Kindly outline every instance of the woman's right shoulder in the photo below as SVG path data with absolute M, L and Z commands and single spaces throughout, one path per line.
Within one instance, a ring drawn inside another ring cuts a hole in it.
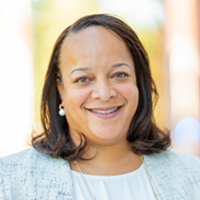
M 46 158 L 47 160 L 47 156 L 39 152 L 33 148 L 32 147 L 30 148 L 17 153 L 4 157 L 0 158 L 0 168 L 4 167 L 8 168 L 11 167 L 15 167 L 19 165 L 26 165 L 26 163 L 30 163 L 37 161 L 38 159 L 42 159 L 42 160 Z
M 71 177 L 70 171 L 70 167 L 68 162 L 62 159 L 57 158 L 53 158 L 48 155 L 39 152 L 33 148 L 31 148 L 20 152 L 0 159 L 0 199 L 35 199 L 36 195 L 38 197 L 37 199 L 48 199 L 48 195 L 57 196 L 61 194 L 64 195 L 65 190 L 71 190 L 72 186 L 70 185 Z M 62 193 L 57 194 L 61 185 L 65 186 Z
M 5 182 L 8 178 L 9 177 L 14 180 L 19 180 L 19 177 L 23 177 L 25 173 L 26 174 L 28 174 L 32 171 L 30 170 L 38 171 L 38 168 L 41 162 L 41 166 L 45 159 L 47 161 L 49 160 L 46 155 L 44 155 L 39 152 L 33 148 L 30 148 L 14 154 L 1 158 L 0 159 L 0 176 Z
M 47 155 L 36 150 L 36 149 L 32 147 L 28 149 L 27 149 L 15 154 L 0 158 L 0 171 L 5 170 L 4 173 L 9 170 L 11 171 L 19 169 L 21 170 L 28 169 L 45 168 L 45 166 L 54 167 L 57 165 L 68 164 L 68 162 L 58 158 L 53 158 L 48 155 Z
M 68 162 L 62 159 L 57 158 L 53 158 L 48 155 L 45 154 L 38 151 L 32 147 L 28 149 L 12 155 L 4 157 L 0 159 L 0 179 L 4 179 L 4 182 L 11 181 L 12 181 L 17 184 L 18 181 L 23 179 L 25 180 L 28 178 L 32 177 L 31 179 L 33 180 L 38 177 L 44 174 L 44 172 L 46 176 L 49 176 L 49 174 L 54 174 L 56 169 L 58 170 L 64 168 L 67 170 L 71 170 Z
M 36 153 L 34 148 L 31 147 L 31 148 L 26 149 L 17 153 L 16 153 L 3 157 L 0 158 L 0 162 L 1 164 L 7 162 L 15 162 L 20 158 L 21 158 L 20 160 L 24 158 L 24 156 L 31 155 L 29 154 L 34 154 Z

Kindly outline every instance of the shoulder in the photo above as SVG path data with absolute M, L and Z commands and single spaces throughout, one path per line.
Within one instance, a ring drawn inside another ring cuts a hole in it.
M 19 172 L 16 174 L 28 172 L 34 173 L 33 172 L 37 171 L 37 174 L 40 170 L 42 172 L 47 170 L 47 168 L 49 172 L 54 171 L 55 171 L 55 168 L 62 168 L 63 165 L 66 169 L 69 169 L 69 163 L 66 161 L 62 159 L 55 159 L 34 149 L 35 148 L 30 148 L 28 149 L 23 151 L 6 157 L 0 159 L 0 169 L 1 173 L 3 170 L 3 177 L 7 174 L 15 174 L 15 172 Z
M 8 156 L 0 159 L 0 198 L 4 195 L 9 199 L 16 199 L 11 195 L 16 195 L 19 197 L 18 199 L 31 199 L 37 196 L 39 200 L 41 196 L 48 195 L 44 198 L 48 199 L 47 196 L 51 195 L 56 197 L 60 195 L 65 195 L 67 190 L 70 192 L 72 187 L 71 183 L 71 178 L 70 167 L 68 162 L 62 159 L 55 159 L 45 154 L 39 152 L 33 148 L 31 148 L 10 156 Z M 37 195 L 35 194 L 37 190 Z
M 148 173 L 149 173 L 154 184 L 155 185 L 160 196 L 166 196 L 170 199 L 187 199 L 191 197 L 195 200 L 199 199 L 200 193 L 200 158 L 196 156 L 189 155 L 175 150 L 168 150 L 159 154 L 155 154 L 144 156 L 144 163 L 147 169 Z
M 160 176 L 165 176 L 165 175 L 169 178 L 175 178 L 173 177 L 184 179 L 194 179 L 194 180 L 199 182 L 200 185 L 200 158 L 196 156 L 185 154 L 185 153 L 174 150 L 167 150 L 159 154 L 153 154 L 148 156 L 144 156 L 144 161 L 149 170 L 157 173 L 158 175 L 160 172 Z
M 38 158 L 42 158 L 46 157 L 44 155 L 37 151 L 33 148 L 29 148 L 29 149 L 24 150 L 18 153 L 13 154 L 5 157 L 0 158 L 0 162 L 1 166 L 6 165 L 14 165 L 22 163 L 20 164 L 22 164 L 30 160 L 34 159 L 34 160 Z
M 21 169 L 23 169 L 28 170 L 31 166 L 32 170 L 34 168 L 39 168 L 40 166 L 44 166 L 48 163 L 49 166 L 54 165 L 58 163 L 56 159 L 54 159 L 47 155 L 39 152 L 33 148 L 29 148 L 29 149 L 23 151 L 9 156 L 4 157 L 0 159 L 0 168 L 4 168 L 7 172 L 8 168 L 12 174 L 13 170 L 14 171 Z
M 200 158 L 196 156 L 190 155 L 187 154 L 176 150 L 170 149 L 158 154 L 151 154 L 153 155 L 144 156 L 145 159 L 148 164 L 160 166 L 167 167 L 178 167 L 185 166 L 193 168 L 196 167 L 200 167 Z

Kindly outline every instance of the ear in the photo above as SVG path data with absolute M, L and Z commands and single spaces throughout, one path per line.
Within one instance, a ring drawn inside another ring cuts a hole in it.
M 64 86 L 62 82 L 61 83 L 60 79 L 56 79 L 57 84 L 57 88 L 60 95 L 61 101 L 63 101 L 64 93 Z

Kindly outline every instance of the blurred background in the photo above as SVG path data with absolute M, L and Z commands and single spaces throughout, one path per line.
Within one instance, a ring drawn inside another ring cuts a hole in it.
M 30 147 L 31 132 L 41 133 L 42 129 L 40 123 L 40 105 L 41 93 L 45 75 L 52 49 L 55 41 L 62 30 L 82 16 L 97 13 L 107 13 L 116 15 L 127 22 L 137 33 L 144 45 L 149 55 L 153 77 L 156 83 L 160 95 L 158 103 L 155 109 L 155 118 L 158 125 L 162 128 L 166 127 L 171 131 L 172 139 L 172 148 L 192 154 L 200 156 L 200 0 L 194 0 L 97 0 L 0 0 L 0 92 L 1 96 L 0 101 L 0 157 L 14 153 Z

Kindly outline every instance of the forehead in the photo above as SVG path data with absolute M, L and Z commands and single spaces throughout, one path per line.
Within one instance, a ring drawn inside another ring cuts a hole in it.
M 81 61 L 87 62 L 88 61 L 93 61 L 97 62 L 97 60 L 101 60 L 101 61 L 105 60 L 114 59 L 128 59 L 132 58 L 126 45 L 122 38 L 112 31 L 100 26 L 94 26 L 81 30 L 80 32 L 76 33 L 71 33 L 65 38 L 63 43 L 61 47 L 60 60 L 60 62 L 61 68 L 64 63 L 65 65 L 68 63 L 75 64 L 78 59 L 79 63 Z
M 69 45 L 67 46 L 74 45 L 78 45 L 82 46 L 87 45 L 92 42 L 94 46 L 96 42 L 104 44 L 105 40 L 108 43 L 112 42 L 119 43 L 119 42 L 124 44 L 124 42 L 121 37 L 114 32 L 101 26 L 90 26 L 92 27 L 88 27 L 76 33 L 69 33 L 69 35 L 65 38 L 62 46 Z

